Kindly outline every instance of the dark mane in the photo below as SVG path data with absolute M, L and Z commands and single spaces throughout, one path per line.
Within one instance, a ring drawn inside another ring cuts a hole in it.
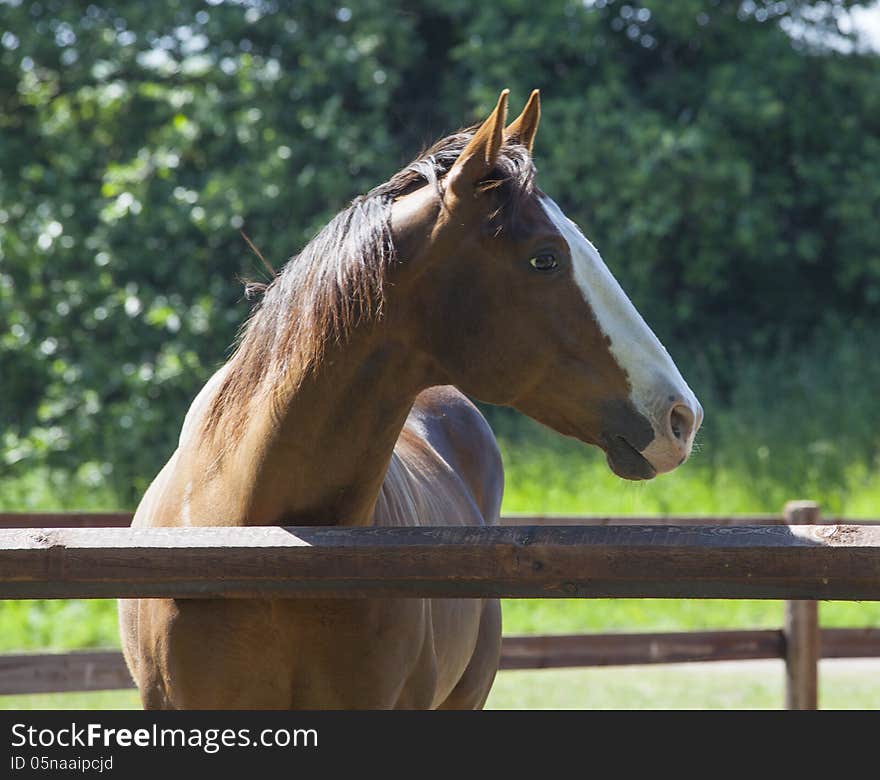
M 210 434 L 222 428 L 227 438 L 223 450 L 243 427 L 250 401 L 262 396 L 281 382 L 297 384 L 321 362 L 327 343 L 343 343 L 357 325 L 381 319 L 384 303 L 383 290 L 387 272 L 397 259 L 390 232 L 390 211 L 393 200 L 426 185 L 434 186 L 442 198 L 442 177 L 449 171 L 477 129 L 473 126 L 442 139 L 383 184 L 357 198 L 326 225 L 298 255 L 292 256 L 266 287 L 260 300 L 242 327 L 227 372 L 208 409 L 203 431 Z M 529 152 L 519 144 L 505 142 L 493 172 L 485 179 L 484 187 L 495 191 L 498 205 L 486 224 L 496 233 L 514 231 L 520 206 L 532 195 L 535 170 Z

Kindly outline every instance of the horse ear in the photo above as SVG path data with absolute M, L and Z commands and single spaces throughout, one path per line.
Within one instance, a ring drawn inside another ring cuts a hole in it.
M 540 94 L 539 90 L 534 89 L 521 114 L 505 130 L 505 140 L 511 140 L 521 144 L 527 148 L 530 154 L 532 151 L 535 137 L 541 117 Z
M 453 166 L 448 175 L 448 185 L 458 197 L 462 197 L 473 192 L 473 187 L 488 175 L 494 166 L 503 141 L 509 90 L 505 89 L 501 93 L 494 110 L 478 129 Z

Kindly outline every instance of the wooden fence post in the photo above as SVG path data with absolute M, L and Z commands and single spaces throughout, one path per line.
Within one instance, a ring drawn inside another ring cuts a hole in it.
M 785 623 L 784 627 L 786 674 L 786 691 L 785 698 L 786 708 L 792 710 L 818 710 L 818 664 L 821 656 L 818 605 L 817 601 L 799 600 L 785 601 Z M 784 508 L 784 520 L 787 525 L 806 525 L 817 524 L 820 519 L 820 507 L 813 501 L 789 501 Z

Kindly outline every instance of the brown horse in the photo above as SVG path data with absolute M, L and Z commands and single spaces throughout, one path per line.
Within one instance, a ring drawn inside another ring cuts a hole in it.
M 603 448 L 612 471 L 627 479 L 649 479 L 685 461 L 703 412 L 667 353 L 607 270 L 595 248 L 535 184 L 531 152 L 540 114 L 538 92 L 533 93 L 521 115 L 505 128 L 507 90 L 483 125 L 445 137 L 403 170 L 340 213 L 273 280 L 244 330 L 235 354 L 202 389 L 185 418 L 178 448 L 149 488 L 135 515 L 135 527 L 231 525 L 480 525 L 497 523 L 504 483 L 497 445 L 485 420 L 462 393 L 517 409 L 564 434 Z M 497 600 L 392 599 L 128 600 L 120 603 L 121 634 L 127 662 L 148 708 L 481 708 L 498 667 L 502 614 Z

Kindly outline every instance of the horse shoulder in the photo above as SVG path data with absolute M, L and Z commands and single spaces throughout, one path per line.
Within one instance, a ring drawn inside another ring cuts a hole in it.
M 464 481 L 481 510 L 485 523 L 494 525 L 499 517 L 504 487 L 504 474 L 502 460 L 497 441 L 488 423 L 477 407 L 462 393 L 453 386 L 439 386 L 428 389 L 419 395 L 411 415 L 418 416 L 432 446 Z
M 488 424 L 477 408 L 461 393 L 452 386 L 430 388 L 418 396 L 395 448 L 377 505 L 376 524 L 411 524 L 409 518 L 417 518 L 421 524 L 448 524 L 461 525 L 494 524 L 498 519 L 503 491 L 503 469 L 497 443 Z
M 191 479 L 186 480 L 183 455 L 195 442 L 199 433 L 198 429 L 210 403 L 220 386 L 228 368 L 227 363 L 212 375 L 193 400 L 184 418 L 176 449 L 146 490 L 137 508 L 132 525 L 138 527 L 173 525 L 190 525 L 190 502 L 193 496 L 193 483 Z
M 186 413 L 179 438 L 179 446 L 183 446 L 192 436 L 196 435 L 198 426 L 211 401 L 219 388 L 229 368 L 229 363 L 225 363 L 213 374 L 198 393 Z

